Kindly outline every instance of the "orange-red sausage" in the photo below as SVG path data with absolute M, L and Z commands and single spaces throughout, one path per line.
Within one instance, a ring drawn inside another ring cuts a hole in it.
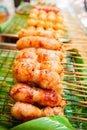
M 41 30 L 37 29 L 37 30 L 30 29 L 30 30 L 23 29 L 19 31 L 18 36 L 20 38 L 28 36 L 38 36 L 42 37 L 53 38 L 58 39 L 58 36 L 56 32 L 55 31 L 43 30 L 45 29 Z
M 41 109 L 31 104 L 20 102 L 16 102 L 11 109 L 11 112 L 12 116 L 19 120 L 23 121 L 27 121 L 31 119 L 39 118 L 40 117 L 51 116 L 60 115 L 64 115 L 64 113 L 63 108 L 59 107 L 55 107 L 51 108 L 52 107 L 46 107 Z
M 44 106 L 56 106 L 60 105 L 60 103 L 62 102 L 62 98 L 61 96 L 62 92 L 62 88 L 61 86 L 58 92 L 56 92 L 52 90 L 44 90 L 36 87 L 36 84 L 34 88 L 32 85 L 29 85 L 21 83 L 16 83 L 12 88 L 10 93 L 13 99 L 17 101 L 19 101 L 31 103 L 37 103 Z
M 17 55 L 16 60 L 23 58 L 25 58 L 36 59 L 38 63 L 39 61 L 40 63 L 44 61 L 53 61 L 57 62 L 55 61 L 59 62 L 63 62 L 61 61 L 65 58 L 65 54 L 63 52 L 59 51 L 50 50 L 38 48 L 39 49 L 33 48 L 29 48 L 21 50 L 19 54 Z
M 59 41 L 53 38 L 42 37 L 38 36 L 26 36 L 28 37 L 23 37 L 17 41 L 16 45 L 18 50 L 19 48 L 21 51 L 21 49 L 33 47 L 38 48 L 43 48 L 53 50 L 60 50 L 62 45 L 63 44 Z

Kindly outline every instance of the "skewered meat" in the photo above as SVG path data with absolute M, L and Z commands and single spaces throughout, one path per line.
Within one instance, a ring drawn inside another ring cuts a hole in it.
M 16 60 L 14 63 L 14 67 L 15 65 L 14 72 L 15 70 L 15 69 L 19 71 L 19 74 L 21 69 L 21 71 L 24 70 L 22 71 L 27 70 L 29 71 L 30 69 L 30 72 L 34 73 L 36 69 L 37 70 L 39 71 L 44 70 L 55 71 L 59 74 L 61 74 L 63 71 L 63 66 L 59 63 L 55 61 L 56 62 L 52 61 L 45 61 L 41 63 L 35 61 L 31 59 L 27 58 L 28 59 L 24 59 Z
M 53 50 L 50 50 L 44 49 L 39 48 L 38 50 L 37 48 L 37 53 L 39 62 L 51 60 L 51 61 L 55 61 L 59 62 L 63 60 L 65 58 L 65 54 L 63 52 L 59 51 L 55 50 L 57 51 Z
M 42 117 L 47 116 L 51 116 L 60 115 L 64 115 L 64 113 L 63 108 L 59 107 L 55 107 L 51 108 L 52 107 L 47 107 L 43 109 L 42 110 Z
M 34 105 L 26 103 L 18 102 L 16 102 L 11 109 L 11 113 L 13 117 L 14 116 L 16 119 L 20 120 L 25 121 L 36 118 L 41 117 L 41 110 L 37 107 L 34 106 Z
M 37 36 L 26 36 L 28 37 L 23 37 L 17 41 L 17 45 L 16 43 L 18 49 L 31 48 L 29 47 L 42 48 L 53 50 L 60 50 L 62 45 L 63 44 L 59 41 L 53 38 L 49 38 Z
M 61 80 L 61 76 L 60 76 L 63 72 L 63 67 L 60 62 L 63 58 L 64 57 L 63 54 L 58 51 L 56 51 L 56 52 L 52 50 L 40 49 L 28 48 L 30 49 L 25 49 L 22 51 L 20 53 L 17 57 L 14 63 L 14 75 L 17 80 L 21 82 L 27 82 L 29 81 L 37 83 L 37 84 L 41 86 L 39 87 L 50 89 L 58 89 L 58 84 L 59 84 Z
M 65 54 L 64 53 L 59 51 L 49 50 L 38 48 L 39 49 L 33 48 L 29 48 L 25 49 L 21 50 L 22 51 L 18 54 L 16 59 L 19 60 L 17 59 L 26 58 L 36 59 L 38 62 L 49 61 L 49 60 L 54 61 L 60 62 L 61 61 L 65 58 Z
M 23 34 L 19 34 L 22 38 L 18 40 L 17 44 L 17 48 L 19 49 L 28 48 L 30 49 L 25 49 L 21 51 L 19 55 L 17 57 L 14 63 L 14 76 L 16 80 L 22 83 L 16 83 L 13 87 L 10 93 L 13 99 L 20 102 L 16 102 L 11 109 L 11 113 L 16 119 L 24 121 L 37 118 L 46 116 L 63 115 L 64 113 L 63 108 L 65 104 L 63 101 L 62 95 L 61 78 L 63 74 L 63 67 L 61 63 L 63 60 L 65 56 L 64 57 L 64 53 L 57 51 L 63 49 L 62 43 L 54 38 L 54 34 L 52 38 L 51 37 L 51 33 L 49 34 L 48 35 L 42 32 L 39 35 L 41 36 L 36 36 L 36 33 L 38 33 L 41 31 L 34 32 L 33 30 L 32 33 L 35 36 L 31 36 L 29 31 L 28 33 L 30 34 L 26 34 L 28 32 L 23 32 L 25 33 Z M 32 106 L 33 103 L 38 105 L 39 103 L 40 107 L 45 106 L 45 108 L 40 108 L 33 105 Z M 25 34 L 28 35 L 30 36 L 23 37 Z M 46 37 L 41 37 L 43 36 L 48 36 Z M 40 87 L 42 88 L 38 88 L 38 86 Z M 34 85 L 31 84 L 35 83 L 34 84 Z M 34 48 L 31 47 L 36 47 Z M 26 84 L 23 83 L 28 83 Z
M 66 105 L 66 103 L 65 99 L 63 99 L 60 104 L 59 107 L 60 105 L 63 109 Z
M 63 65 L 61 65 L 60 61 L 64 59 L 64 54 L 58 51 L 56 51 L 56 52 L 52 50 L 53 51 L 44 49 L 38 49 L 31 48 L 27 49 L 23 49 L 19 54 L 17 57 L 15 63 L 14 61 L 15 65 L 16 70 L 18 70 L 20 71 L 19 68 L 20 65 L 22 71 L 22 68 L 24 68 L 23 66 L 26 64 L 26 68 L 25 69 L 29 70 L 30 69 L 39 70 L 37 69 L 41 70 L 45 69 L 52 70 L 56 71 L 59 75 L 60 74 L 63 72 Z
M 63 71 L 63 65 L 62 65 L 56 61 L 57 62 L 51 61 L 43 61 L 45 62 L 41 63 L 40 68 L 40 70 L 46 69 L 49 70 L 53 70 L 57 72 L 59 74 L 61 74 Z
M 14 117 L 19 120 L 23 121 L 27 121 L 28 120 L 37 118 L 47 116 L 62 115 L 64 114 L 63 109 L 64 108 L 58 107 L 52 107 L 54 108 L 49 107 L 43 108 L 41 109 L 33 105 L 26 103 L 20 102 L 16 102 L 11 109 L 11 113 L 13 116 Z
M 37 78 L 36 81 L 37 84 L 41 86 L 40 87 L 47 89 L 54 89 L 52 90 L 58 91 L 58 86 L 61 82 L 60 76 L 59 75 L 56 71 L 48 70 L 41 70 L 40 73 L 39 73 Z
M 58 36 L 56 32 L 55 31 L 43 30 L 33 30 L 29 29 L 31 30 L 22 29 L 18 34 L 19 38 L 27 36 L 38 36 L 45 37 L 58 39 Z
M 27 102 L 31 103 L 35 102 L 41 105 L 46 106 L 57 106 L 62 102 L 62 98 L 61 96 L 62 92 L 62 88 L 60 86 L 59 92 L 56 93 L 55 91 L 51 90 L 44 90 L 36 87 L 36 85 L 34 88 L 34 86 L 21 83 L 16 83 L 12 88 L 10 93 L 13 99 L 17 101 Z
M 17 62 L 17 64 L 14 69 L 14 75 L 16 79 L 20 82 L 27 82 L 31 81 L 29 82 L 34 82 L 40 86 L 41 88 L 48 89 L 58 90 L 58 84 L 62 83 L 61 82 L 61 80 L 59 75 L 56 71 L 50 70 L 39 70 L 34 68 L 36 67 L 34 63 L 33 66 L 31 64 L 33 63 L 31 63 L 27 60 L 26 60 L 22 62 L 20 61 L 21 62 Z

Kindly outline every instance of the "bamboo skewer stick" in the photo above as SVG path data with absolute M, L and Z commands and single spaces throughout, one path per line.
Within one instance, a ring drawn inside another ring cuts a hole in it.
M 65 107 L 70 106 L 78 106 L 87 108 L 87 105 L 79 104 L 75 103 L 71 104 L 67 102 L 67 106 Z
M 68 116 L 66 117 L 71 118 L 79 120 L 87 121 L 87 118 L 78 117 L 74 116 Z
M 80 70 L 78 71 L 82 70 L 80 71 L 85 70 L 87 69 L 87 68 L 83 67 L 79 67 L 77 66 L 73 68 L 77 71 Z M 66 70 L 66 69 L 65 68 L 65 70 Z M 82 73 L 83 73 L 83 72 L 82 71 Z
M 80 75 L 87 76 L 87 73 L 77 72 L 64 71 L 65 74 L 71 74 Z
M 62 87 L 67 90 L 71 90 L 77 92 L 79 92 L 87 94 L 87 91 L 83 90 L 79 90 L 74 88 L 72 88 Z M 87 97 L 87 95 L 83 96 L 85 95 L 78 94 L 74 94 L 77 96 Z
M 75 96 L 83 98 L 87 98 L 87 95 L 76 94 L 68 92 L 63 92 L 68 95 Z
M 78 81 L 69 81 L 71 82 L 66 81 L 66 82 L 71 83 L 73 83 L 80 86 L 81 85 L 85 86 L 86 85 L 87 87 L 87 81 L 83 81 L 85 80 L 81 81 L 80 80 Z M 64 79 L 64 81 L 65 81 L 65 80 Z
M 82 85 L 79 85 L 71 83 L 64 81 L 62 81 L 62 84 L 68 85 L 72 87 L 80 88 L 83 89 L 87 89 L 87 87 Z
M 68 55 L 68 53 L 71 54 L 76 54 L 80 52 L 76 49 L 78 51 L 70 51 L 73 49 L 70 49 L 66 51 L 67 53 Z M 80 53 L 82 52 L 84 52 L 82 53 L 87 52 L 87 50 L 81 50 Z M 75 44 L 77 47 L 78 45 L 81 46 L 81 44 Z M 67 45 L 66 43 L 65 45 Z M 85 44 L 84 45 L 85 47 Z
M 66 77 L 73 78 L 87 78 L 87 76 L 81 75 L 82 76 L 78 75 L 73 76 L 75 75 L 73 75 L 65 74 Z
M 82 58 L 87 59 L 87 57 L 85 55 L 84 57 L 82 56 L 83 57 L 77 56 L 67 56 L 75 59 L 84 59 Z M 76 53 L 72 53 L 70 54 L 74 54 Z M 80 64 L 80 63 L 79 62 L 79 64 Z
M 82 44 L 81 43 L 77 43 L 75 40 L 77 39 L 74 39 L 73 42 L 71 41 L 70 45 L 72 45 L 73 47 L 73 44 L 71 43 L 74 43 L 74 47 L 76 46 L 80 46 L 81 48 Z M 67 46 L 69 44 L 65 43 L 64 42 L 64 46 Z M 83 51 L 82 49 L 81 52 L 87 51 L 85 50 Z M 82 46 L 86 46 L 86 42 L 85 44 Z M 83 42 L 84 42 L 84 41 L 83 40 Z M 67 49 L 67 51 L 68 51 L 68 50 Z
M 71 65 L 78 66 L 79 68 L 79 66 L 83 67 L 87 67 L 87 64 L 80 64 L 71 62 L 69 63 L 65 62 L 61 62 L 61 64 L 63 64 L 68 65 L 66 64 Z
M 73 43 L 77 44 L 75 43 L 77 43 L 81 44 L 80 43 L 84 42 L 85 45 L 87 42 L 86 40 L 81 40 L 83 41 L 79 40 L 73 40 Z
M 87 105 L 87 101 L 76 100 L 74 99 L 68 99 L 68 98 L 65 100 L 69 101 L 78 102 L 78 103 Z
M 85 85 L 83 86 L 87 85 L 87 81 L 81 80 L 82 81 L 78 80 L 80 81 L 73 81 L 70 83 L 75 83 L 79 85 Z

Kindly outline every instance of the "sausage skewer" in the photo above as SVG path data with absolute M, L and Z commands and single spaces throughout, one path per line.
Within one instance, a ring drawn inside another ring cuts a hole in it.
M 17 49 L 21 50 L 21 49 L 33 47 L 38 48 L 43 48 L 53 50 L 60 50 L 62 45 L 62 43 L 54 38 L 50 38 L 37 36 L 25 36 L 27 37 L 23 37 L 17 41 L 16 45 L 17 47 Z
M 21 31 L 19 31 L 18 36 L 20 38 L 28 36 L 39 36 L 43 37 L 52 38 L 58 39 L 58 35 L 55 31 L 43 30 L 45 29 L 41 30 L 38 30 L 40 29 L 36 30 L 30 29 L 31 30 L 21 29 Z
M 51 108 L 52 107 L 46 107 L 41 109 L 31 104 L 20 102 L 16 102 L 11 109 L 11 112 L 12 116 L 19 120 L 23 121 L 27 121 L 33 119 L 41 117 L 50 116 L 60 115 L 64 115 L 64 113 L 63 108 L 59 107 L 55 107 Z
M 38 88 L 34 87 L 37 85 L 34 85 L 34 86 L 21 83 L 16 83 L 12 88 L 10 93 L 13 99 L 17 101 L 19 101 L 31 103 L 37 103 L 43 106 L 58 106 L 62 101 L 62 96 L 61 98 L 62 91 L 62 87 L 60 87 L 60 91 L 56 93 L 55 91 L 51 90 L 45 90 Z

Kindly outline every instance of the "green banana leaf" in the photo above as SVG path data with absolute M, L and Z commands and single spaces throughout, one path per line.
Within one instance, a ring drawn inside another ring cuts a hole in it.
M 30 121 L 26 122 L 15 127 L 9 130 L 74 130 L 74 129 L 70 124 L 69 122 L 65 117 L 61 116 L 56 116 L 52 117 L 46 117 L 40 118 Z
M 0 126 L 0 130 L 9 130 L 7 128 L 1 125 Z

